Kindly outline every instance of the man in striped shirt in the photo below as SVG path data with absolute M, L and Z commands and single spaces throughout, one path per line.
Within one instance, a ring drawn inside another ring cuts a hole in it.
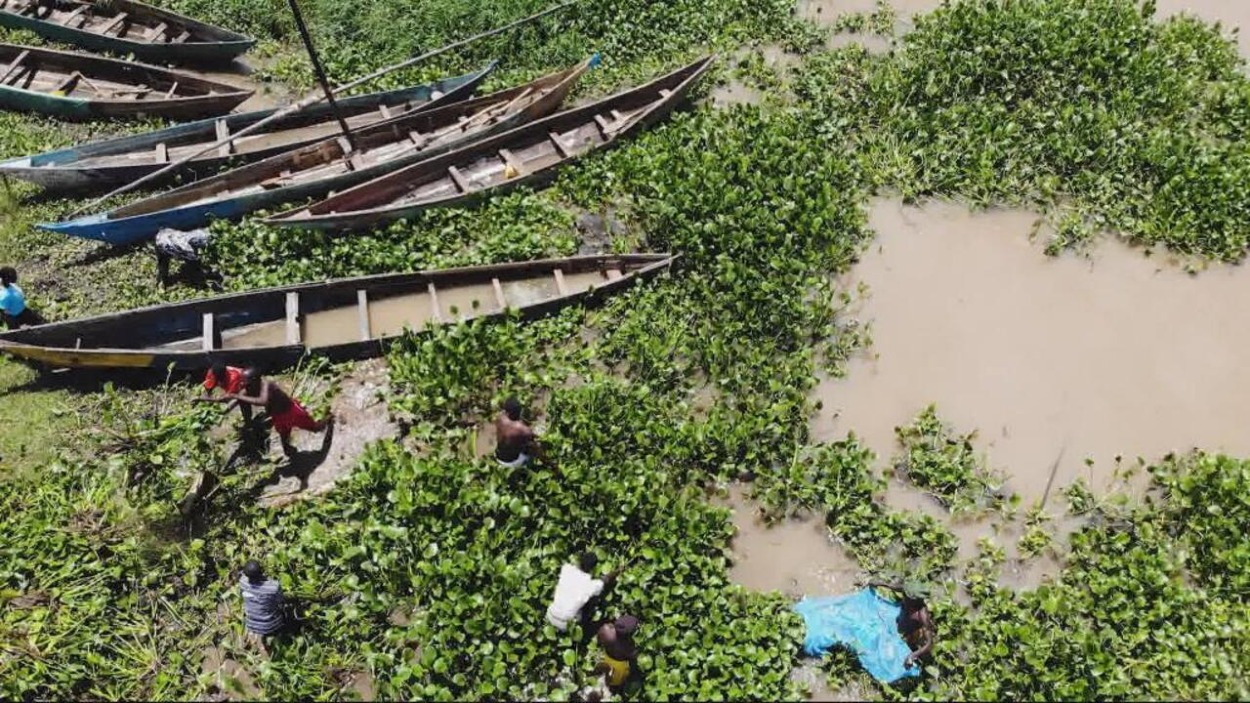
M 276 580 L 267 579 L 260 566 L 256 561 L 252 560 L 245 564 L 240 584 L 244 607 L 245 623 L 248 639 L 256 642 L 263 653 L 268 654 L 265 637 L 275 634 L 281 630 L 285 624 L 284 609 L 285 602 L 280 585 Z

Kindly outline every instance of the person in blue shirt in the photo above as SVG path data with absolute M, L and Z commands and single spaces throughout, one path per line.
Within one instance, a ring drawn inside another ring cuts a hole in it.
M 0 267 L 0 313 L 9 329 L 16 329 L 20 327 L 43 324 L 44 320 L 40 315 L 26 305 L 24 293 L 17 284 L 17 274 L 14 267 Z

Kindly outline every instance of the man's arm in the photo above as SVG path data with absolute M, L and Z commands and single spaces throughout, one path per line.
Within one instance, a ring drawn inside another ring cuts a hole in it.
M 631 565 L 633 561 L 628 561 L 607 574 L 603 579 L 605 590 L 611 588 L 622 573 L 628 569 Z
M 194 399 L 193 402 L 200 403 L 224 403 L 229 402 L 233 399 L 228 396 L 217 396 L 207 394 Z
M 542 447 L 537 438 L 532 428 L 527 427 L 526 451 L 533 459 L 543 459 L 543 452 Z
M 271 382 L 266 382 L 261 384 L 261 390 L 257 396 L 248 396 L 242 393 L 229 395 L 228 397 L 249 405 L 263 407 L 268 404 Z
M 921 658 L 931 653 L 934 643 L 933 628 L 931 619 L 926 611 L 922 617 L 923 621 L 921 625 L 920 632 L 923 642 L 922 646 L 910 654 L 905 661 L 905 666 L 910 667 Z

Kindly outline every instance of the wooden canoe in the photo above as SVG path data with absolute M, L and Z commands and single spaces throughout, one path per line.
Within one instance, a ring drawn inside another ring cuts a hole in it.
M 174 119 L 193 119 L 225 114 L 251 96 L 253 91 L 150 65 L 22 45 L 0 44 L 0 108 L 41 113 L 68 119 L 163 117 Z
M 140 61 L 158 63 L 204 64 L 229 62 L 253 46 L 254 39 L 134 0 L 110 0 L 106 2 L 85 2 L 81 0 L 0 0 L 0 26 L 30 31 L 52 40 L 94 51 L 106 51 L 131 56 Z
M 427 208 L 468 205 L 486 196 L 501 193 L 521 185 L 536 186 L 550 180 L 559 168 L 595 150 L 608 148 L 669 114 L 684 98 L 689 89 L 708 70 L 714 57 L 709 56 L 645 85 L 618 94 L 582 108 L 568 110 L 478 142 L 452 152 L 392 172 L 304 208 L 286 212 L 267 220 L 270 224 L 332 230 L 360 229 L 411 216 Z
M 278 109 L 267 109 L 186 123 L 142 134 L 105 140 L 0 162 L 0 173 L 42 186 L 50 192 L 78 194 L 111 190 L 144 177 L 219 140 L 222 135 L 237 132 L 273 115 Z M 200 156 L 150 184 L 154 187 L 180 179 L 191 180 L 217 174 L 225 165 L 248 163 L 310 144 L 339 133 L 339 126 L 327 103 L 322 102 L 276 120 L 225 148 Z M 495 61 L 478 71 L 418 86 L 340 99 L 336 102 L 352 128 L 361 129 L 414 109 L 430 109 L 467 98 L 495 67 Z
M 53 367 L 88 367 L 201 369 L 216 361 L 237 365 L 252 364 L 269 368 L 290 365 L 308 351 L 337 359 L 366 358 L 381 355 L 389 344 L 410 331 L 420 332 L 432 326 L 504 315 L 509 308 L 530 319 L 578 301 L 592 302 L 666 269 L 675 258 L 666 254 L 633 255 L 576 257 L 335 280 L 226 295 L 14 330 L 0 333 L 0 350 L 17 358 Z
M 123 246 L 147 239 L 166 228 L 187 230 L 205 226 L 212 219 L 236 220 L 253 211 L 282 203 L 323 196 L 327 193 L 359 184 L 400 166 L 413 163 L 490 134 L 554 112 L 589 65 L 586 61 L 578 66 L 519 87 L 431 111 L 417 111 L 354 133 L 355 148 L 341 136 L 258 162 L 108 212 L 59 223 L 39 224 L 42 229 Z

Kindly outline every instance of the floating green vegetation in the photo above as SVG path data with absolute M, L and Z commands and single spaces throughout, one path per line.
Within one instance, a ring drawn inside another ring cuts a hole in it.
M 1202 455 L 1172 458 L 1153 470 L 1156 494 L 1148 504 L 1111 506 L 1075 489 L 1068 496 L 1090 519 L 1072 538 L 1065 569 L 1038 589 L 1015 593 L 993 585 L 1003 549 L 989 544 L 963 584 L 971 606 L 953 600 L 956 538 L 935 519 L 889 510 L 870 453 L 855 439 L 812 446 L 808 430 L 816 368 L 837 366 L 863 337 L 840 313 L 845 301 L 833 282 L 868 240 L 861 203 L 870 188 L 1044 205 L 1066 223 L 1064 243 L 1095 227 L 1222 259 L 1243 255 L 1245 84 L 1226 39 L 1191 19 L 1159 24 L 1128 0 L 963 1 L 920 20 L 897 54 L 877 58 L 855 49 L 821 54 L 792 72 L 801 103 L 685 113 L 614 151 L 567 169 L 551 190 L 492 199 L 481 209 L 437 211 L 371 234 L 340 237 L 272 231 L 253 220 L 218 226 L 213 255 L 236 289 L 309 279 L 566 254 L 587 243 L 575 227 L 579 213 L 617 217 L 637 248 L 681 254 L 671 273 L 591 310 L 573 309 L 533 324 L 511 319 L 439 329 L 396 346 L 389 356 L 389 407 L 406 428 L 402 439 L 375 444 L 335 491 L 276 512 L 254 504 L 272 467 L 263 461 L 225 467 L 226 440 L 214 440 L 215 411 L 188 406 L 186 384 L 151 414 L 112 392 L 98 398 L 102 430 L 0 485 L 1 693 L 11 698 L 202 698 L 216 692 L 200 664 L 210 645 L 251 673 L 260 696 L 288 698 L 344 696 L 356 675 L 369 675 L 382 698 L 568 698 L 592 667 L 592 651 L 547 626 L 542 617 L 560 563 L 589 548 L 608 566 L 633 563 L 596 615 L 636 612 L 646 681 L 631 699 L 792 699 L 801 625 L 782 597 L 749 592 L 728 582 L 729 512 L 706 501 L 708 485 L 748 475 L 767 518 L 818 513 L 866 571 L 931 580 L 938 641 L 930 676 L 906 696 L 917 699 L 1250 698 L 1245 532 L 1250 463 Z M 421 68 L 422 79 L 502 58 L 501 85 L 603 52 L 606 67 L 587 82 L 592 92 L 633 81 L 705 48 L 786 42 L 807 49 L 815 31 L 795 29 L 789 1 L 628 2 L 596 4 Z M 311 0 L 305 6 L 335 77 L 345 78 L 538 10 L 537 0 L 350 4 Z M 299 602 L 303 624 L 265 660 L 241 647 L 237 568 L 258 557 Z M 472 442 L 502 396 L 523 397 L 537 418 L 551 458 L 530 470 L 502 470 Z M 63 313 L 116 305 L 115 294 L 151 301 L 140 253 L 66 269 Z M 933 416 L 910 436 L 920 448 L 912 472 L 952 497 L 980 480 L 963 447 Z M 278 43 L 292 38 L 280 2 L 174 0 L 165 4 Z M 47 252 L 26 229 L 32 220 L 71 209 L 74 203 L 30 203 L 7 200 L 5 241 Z M 217 471 L 221 485 L 190 520 L 172 510 L 195 472 Z M 34 122 L 18 122 L 3 149 L 32 150 L 63 142 Z M 300 62 L 265 69 L 306 82 Z M 748 58 L 744 71 L 766 83 L 761 62 Z M 848 661 L 828 664 L 845 681 Z
M 934 194 L 957 195 L 982 206 L 997 203 L 1037 205 L 1052 212 L 1059 232 L 1054 247 L 1070 246 L 1099 231 L 1111 231 L 1145 245 L 1162 244 L 1177 251 L 1239 261 L 1246 250 L 1250 156 L 1245 138 L 1250 107 L 1250 86 L 1234 44 L 1212 27 L 1186 15 L 1155 23 L 1152 4 L 1119 0 L 1010 2 L 1003 0 L 963 0 L 919 17 L 896 53 L 878 58 L 857 47 L 815 56 L 800 75 L 795 89 L 822 118 L 829 143 L 854 151 L 870 185 L 896 188 L 910 199 Z
M 1157 486 L 1168 494 L 1163 504 L 1139 504 L 1114 519 L 1097 520 L 1073 535 L 1064 570 L 1052 581 L 1020 594 L 995 587 L 981 577 L 972 581 L 973 610 L 940 609 L 936 684 L 925 698 L 1022 699 L 1100 699 L 1120 697 L 1214 699 L 1244 698 L 1250 691 L 1246 665 L 1250 660 L 1250 641 L 1240 631 L 1247 625 L 1246 592 L 1229 581 L 1246 574 L 1244 545 L 1228 537 L 1247 526 L 1244 510 L 1237 518 L 1219 509 L 1207 509 L 1201 493 L 1225 506 L 1244 505 L 1245 488 L 1250 487 L 1250 464 L 1222 457 L 1199 454 L 1169 459 L 1151 470 Z
M 936 406 L 930 405 L 917 416 L 910 425 L 895 428 L 895 433 L 903 452 L 895 459 L 895 471 L 919 487 L 931 493 L 945 506 L 954 512 L 979 511 L 1005 506 L 1006 502 L 1002 486 L 1003 480 L 985 467 L 983 459 L 973 447 L 974 432 L 958 436 L 937 414 Z

